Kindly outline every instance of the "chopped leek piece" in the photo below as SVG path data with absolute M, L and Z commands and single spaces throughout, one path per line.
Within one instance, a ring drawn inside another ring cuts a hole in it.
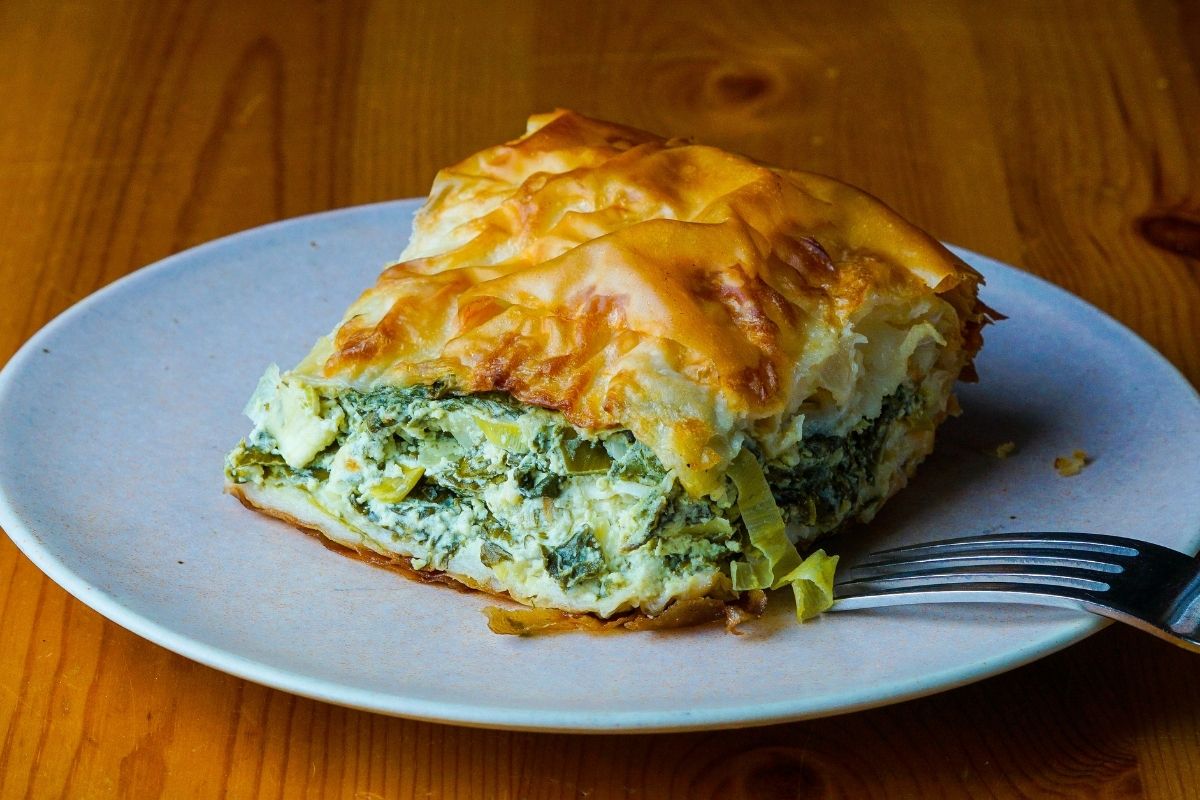
M 725 518 L 717 516 L 696 524 L 686 525 L 678 529 L 673 535 L 690 539 L 719 538 L 723 540 L 729 537 L 732 532 L 732 526 Z
M 561 446 L 563 460 L 567 473 L 572 475 L 607 472 L 611 466 L 612 460 L 601 443 L 582 440 L 575 440 L 570 442 L 564 441 Z
M 800 566 L 802 560 L 797 550 L 787 537 L 784 522 L 758 461 L 748 449 L 742 449 L 730 465 L 729 474 L 738 490 L 737 505 L 754 551 L 747 552 L 747 558 L 733 575 L 735 589 L 739 591 L 760 588 L 777 588 L 785 584 L 783 577 Z
M 782 583 L 791 584 L 796 600 L 796 614 L 798 621 L 802 622 L 812 618 L 829 609 L 833 604 L 833 585 L 835 570 L 840 557 L 827 555 L 823 550 L 819 549 L 809 555 L 800 565 L 783 577 Z
M 771 577 L 769 573 L 769 565 L 764 558 L 755 553 L 745 561 L 736 561 L 731 563 L 731 574 L 733 589 L 740 592 L 758 589 L 769 588 L 771 583 Z M 766 570 L 764 575 L 764 566 Z
M 403 474 L 397 477 L 385 477 L 367 489 L 367 494 L 374 499 L 391 504 L 399 503 L 410 493 L 424 473 L 424 467 L 408 468 L 401 467 Z
M 521 428 L 518 423 L 490 419 L 483 417 L 475 417 L 475 422 L 486 438 L 493 445 L 512 452 L 519 452 L 526 449 Z

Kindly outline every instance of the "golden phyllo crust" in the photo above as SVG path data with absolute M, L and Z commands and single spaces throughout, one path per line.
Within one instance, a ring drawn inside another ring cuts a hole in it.
M 559 411 L 572 423 L 587 430 L 627 428 L 659 458 L 693 497 L 718 490 L 744 436 L 776 430 L 806 403 L 843 401 L 855 391 L 854 339 L 844 334 L 878 308 L 921 308 L 951 324 L 938 326 L 963 367 L 977 348 L 982 309 L 974 300 L 980 277 L 933 239 L 863 192 L 821 175 L 769 167 L 720 149 L 559 111 L 531 118 L 524 137 L 482 151 L 439 173 L 405 252 L 349 310 L 338 328 L 295 371 L 308 380 L 344 383 L 357 389 L 447 382 L 456 393 L 503 391 L 526 403 Z M 950 313 L 929 312 L 932 301 Z

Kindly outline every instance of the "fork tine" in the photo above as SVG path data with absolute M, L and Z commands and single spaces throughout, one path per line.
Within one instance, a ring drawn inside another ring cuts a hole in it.
M 1078 608 L 1099 613 L 1106 607 L 1103 596 L 1089 590 L 1053 584 L 994 582 L 981 581 L 972 583 L 953 582 L 903 586 L 881 586 L 870 582 L 848 587 L 835 586 L 833 609 L 841 611 L 900 604 L 953 601 L 958 602 L 996 602 L 1027 603 Z
M 888 572 L 869 572 L 858 576 L 848 575 L 835 583 L 835 592 L 853 590 L 860 593 L 882 589 L 905 587 L 927 587 L 937 584 L 965 584 L 988 583 L 1021 586 L 1037 584 L 1059 588 L 1073 588 L 1094 593 L 1104 593 L 1112 587 L 1094 571 L 1056 565 L 975 565 L 945 564 L 938 566 L 903 564 Z
M 1074 551 L 1074 554 L 1087 553 L 1105 554 L 1116 558 L 1135 558 L 1147 544 L 1117 537 L 1070 532 L 1051 532 L 1041 533 L 1021 532 L 1017 533 L 1003 533 L 957 538 L 897 547 L 873 552 L 862 561 L 864 565 L 896 558 L 922 555 L 984 553 L 998 549 L 1019 547 L 1037 551 L 1056 550 Z
M 1125 571 L 1126 565 L 1106 559 L 1104 554 L 1096 554 L 1061 548 L 1038 549 L 1006 546 L 973 550 L 952 550 L 948 553 L 939 550 L 935 553 L 924 551 L 893 553 L 889 558 L 869 558 L 860 563 L 853 563 L 843 572 L 842 576 L 861 575 L 885 575 L 898 571 L 928 567 L 978 564 L 1002 566 L 1007 565 L 1057 567 L 1078 569 L 1101 573 L 1116 574 Z
M 860 563 L 840 573 L 834 582 L 834 610 L 849 610 L 908 604 L 954 602 L 1000 602 L 1058 606 L 1079 609 L 1120 621 L 1194 651 L 1200 652 L 1200 557 L 1149 542 L 1092 534 L 1031 532 L 995 534 L 893 548 L 868 555 Z

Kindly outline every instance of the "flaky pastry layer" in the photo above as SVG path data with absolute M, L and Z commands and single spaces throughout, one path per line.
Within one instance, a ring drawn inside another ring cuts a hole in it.
M 561 411 L 574 425 L 588 429 L 627 428 L 669 468 L 693 497 L 718 489 L 745 433 L 764 437 L 811 404 L 845 405 L 862 392 L 863 357 L 858 329 L 904 329 L 927 320 L 945 340 L 949 360 L 965 368 L 978 345 L 983 312 L 975 298 L 980 276 L 927 235 L 864 192 L 820 175 L 770 167 L 722 150 L 560 111 L 531 118 L 524 137 L 482 151 L 439 173 L 401 261 L 389 267 L 295 371 L 306 379 L 344 383 L 357 389 L 446 382 L 457 392 L 504 391 L 529 404 Z M 876 403 L 895 383 L 874 392 Z

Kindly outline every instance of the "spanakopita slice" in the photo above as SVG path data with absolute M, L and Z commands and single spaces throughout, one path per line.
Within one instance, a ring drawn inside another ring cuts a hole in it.
M 421 576 L 439 576 L 534 606 L 609 619 L 650 618 L 689 603 L 720 608 L 761 589 L 794 586 L 803 616 L 828 603 L 832 564 L 820 551 L 804 556 L 821 536 L 874 515 L 933 447 L 935 428 L 954 408 L 952 385 L 969 372 L 988 310 L 976 300 L 981 277 L 934 240 L 869 195 L 825 176 L 767 166 L 723 150 L 560 111 L 533 117 L 522 137 L 480 152 L 438 174 L 406 249 L 294 370 L 267 369 L 246 409 L 254 428 L 226 459 L 227 489 L 248 505 Z

